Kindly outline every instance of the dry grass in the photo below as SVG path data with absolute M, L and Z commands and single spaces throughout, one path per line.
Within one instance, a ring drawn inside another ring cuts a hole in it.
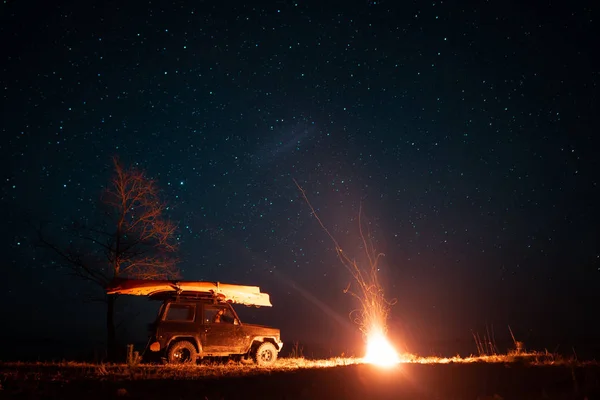
M 363 359 L 339 357 L 320 360 L 300 358 L 280 358 L 273 367 L 262 367 L 234 362 L 203 362 L 197 365 L 179 366 L 156 364 L 95 364 L 65 361 L 59 362 L 0 362 L 0 398 L 79 399 L 133 398 L 225 399 L 242 398 L 246 400 L 278 398 L 284 393 L 286 398 L 318 399 L 341 398 L 357 399 L 372 398 L 391 398 L 392 393 L 398 398 L 463 398 L 498 399 L 479 395 L 501 393 L 504 398 L 509 398 L 516 393 L 523 393 L 522 399 L 581 399 L 583 394 L 600 393 L 600 371 L 595 363 L 582 363 L 572 359 L 565 359 L 545 353 L 522 353 L 492 356 L 443 357 L 422 357 L 403 353 L 401 363 L 381 371 L 377 367 L 361 366 Z M 268 385 L 278 389 L 271 392 L 263 391 Z M 406 378 L 420 384 L 406 385 Z M 509 369 L 502 364 L 513 363 Z M 434 369 L 427 365 L 438 364 Z
M 259 367 L 255 365 L 246 365 L 236 362 L 203 362 L 197 365 L 187 365 L 183 366 L 152 364 L 141 364 L 134 366 L 123 364 L 95 364 L 66 361 L 60 362 L 10 362 L 0 363 L 0 376 L 4 380 L 41 380 L 62 381 L 91 379 L 116 381 L 125 380 L 181 379 L 189 380 L 200 379 L 208 377 L 241 376 L 267 374 L 278 371 L 288 371 L 304 369 L 327 368 L 360 364 L 364 363 L 362 358 L 335 357 L 330 359 L 316 360 L 301 358 L 279 358 L 275 365 L 270 367 Z M 517 363 L 529 365 L 565 365 L 574 366 L 597 365 L 596 361 L 588 362 L 581 362 L 574 359 L 568 359 L 548 353 L 532 352 L 526 353 L 486 356 L 452 357 L 424 357 L 408 354 L 401 355 L 401 364 L 438 364 L 461 363 Z
M 507 354 L 500 354 L 476 356 L 472 355 L 467 357 L 456 356 L 452 357 L 435 357 L 433 356 L 425 357 L 409 354 L 401 354 L 401 363 L 436 364 L 461 363 L 520 363 L 530 365 L 563 365 L 576 366 L 597 365 L 597 361 L 579 361 L 575 358 L 566 358 L 560 355 L 547 352 L 539 352 L 534 351 L 530 352 L 510 352 Z
M 134 366 L 126 364 L 96 364 L 67 361 L 57 362 L 8 362 L 0 363 L 0 374 L 4 379 L 49 380 L 58 380 L 62 381 L 74 379 L 113 380 L 136 379 L 198 379 L 208 377 L 235 376 L 262 374 L 279 371 L 315 368 L 323 368 L 358 364 L 363 361 L 358 358 L 346 358 L 339 357 L 323 360 L 309 360 L 302 358 L 279 358 L 275 365 L 270 367 L 261 367 L 254 365 L 246 365 L 236 362 L 203 362 L 197 365 L 183 365 L 141 364 Z

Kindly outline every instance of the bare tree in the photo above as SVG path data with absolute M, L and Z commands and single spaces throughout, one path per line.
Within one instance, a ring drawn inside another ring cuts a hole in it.
M 64 267 L 73 275 L 99 286 L 104 294 L 102 299 L 107 303 L 106 323 L 107 333 L 107 349 L 109 358 L 114 359 L 116 347 L 115 308 L 116 295 L 105 295 L 105 289 L 110 282 L 118 278 L 145 279 L 173 279 L 179 276 L 176 253 L 178 245 L 175 235 L 177 225 L 163 216 L 166 206 L 159 198 L 159 191 L 155 181 L 147 177 L 144 172 L 135 168 L 124 168 L 117 157 L 113 157 L 114 173 L 110 183 L 101 194 L 100 209 L 104 211 L 99 223 L 75 222 L 69 231 L 69 243 L 65 246 L 52 242 L 38 228 L 38 244 L 52 250 L 59 258 L 57 265 Z

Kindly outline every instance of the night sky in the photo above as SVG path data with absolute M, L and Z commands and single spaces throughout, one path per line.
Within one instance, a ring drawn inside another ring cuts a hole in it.
M 600 333 L 597 321 L 600 282 L 598 125 L 600 66 L 597 55 L 598 9 L 580 2 L 493 0 L 471 7 L 465 3 L 440 1 L 152 1 L 7 1 L 0 4 L 2 210 L 4 255 L 0 294 L 6 319 L 1 336 L 49 347 L 59 356 L 67 353 L 66 340 L 83 348 L 97 346 L 104 338 L 102 305 L 84 303 L 89 287 L 52 265 L 49 257 L 33 247 L 34 232 L 25 222 L 27 215 L 49 221 L 55 239 L 66 240 L 60 228 L 71 220 L 91 217 L 112 172 L 111 156 L 118 155 L 126 165 L 136 165 L 156 179 L 169 206 L 168 216 L 178 223 L 182 278 L 257 285 L 270 294 L 274 308 L 251 311 L 248 319 L 280 327 L 287 347 L 296 340 L 334 351 L 360 345 L 360 337 L 347 314 L 358 305 L 344 290 L 350 279 L 292 180 L 298 180 L 323 220 L 345 250 L 364 262 L 356 220 L 361 202 L 378 250 L 384 253 L 381 276 L 388 297 L 397 299 L 389 323 L 391 340 L 421 354 L 476 352 L 471 333 L 493 325 L 498 342 L 511 341 L 507 325 L 526 346 L 571 352 L 571 346 L 584 351 Z M 124 311 L 130 320 L 123 335 L 145 342 L 145 324 L 152 319 L 156 304 L 136 298 Z

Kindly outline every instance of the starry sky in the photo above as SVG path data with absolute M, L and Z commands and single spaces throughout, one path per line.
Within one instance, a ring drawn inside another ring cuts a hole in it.
M 183 278 L 257 285 L 272 296 L 273 309 L 248 312 L 248 319 L 281 327 L 284 341 L 301 341 L 335 351 L 355 346 L 359 337 L 347 314 L 358 305 L 343 290 L 351 279 L 336 257 L 332 242 L 315 221 L 292 179 L 299 181 L 322 219 L 345 250 L 364 263 L 356 219 L 361 203 L 377 249 L 385 254 L 380 275 L 388 297 L 398 299 L 389 317 L 390 338 L 408 349 L 424 353 L 476 352 L 471 333 L 493 325 L 497 341 L 510 340 L 507 325 L 527 345 L 568 350 L 585 347 L 600 330 L 592 316 L 597 313 L 600 276 L 597 118 L 600 68 L 593 39 L 598 37 L 598 9 L 579 2 L 488 0 L 473 7 L 464 2 L 438 1 L 154 1 L 78 1 L 28 2 L 7 0 L 0 4 L 2 176 L 1 198 L 5 257 L 0 296 L 14 325 L 1 335 L 34 340 L 62 355 L 66 332 L 84 347 L 104 340 L 102 305 L 84 303 L 87 286 L 66 275 L 31 245 L 35 235 L 25 221 L 31 215 L 51 222 L 56 240 L 64 240 L 59 226 L 92 215 L 112 173 L 111 157 L 118 154 L 124 163 L 140 167 L 156 180 L 169 207 L 167 215 L 179 225 L 181 269 Z M 145 324 L 153 318 L 154 306 L 134 298 L 125 309 L 130 321 L 123 334 L 145 341 Z

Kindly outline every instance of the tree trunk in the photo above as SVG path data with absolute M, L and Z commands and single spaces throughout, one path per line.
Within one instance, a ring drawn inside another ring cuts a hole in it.
M 115 305 L 116 295 L 107 295 L 107 312 L 106 316 L 107 338 L 107 357 L 109 362 L 115 362 L 117 357 L 116 330 L 114 320 L 115 309 Z

